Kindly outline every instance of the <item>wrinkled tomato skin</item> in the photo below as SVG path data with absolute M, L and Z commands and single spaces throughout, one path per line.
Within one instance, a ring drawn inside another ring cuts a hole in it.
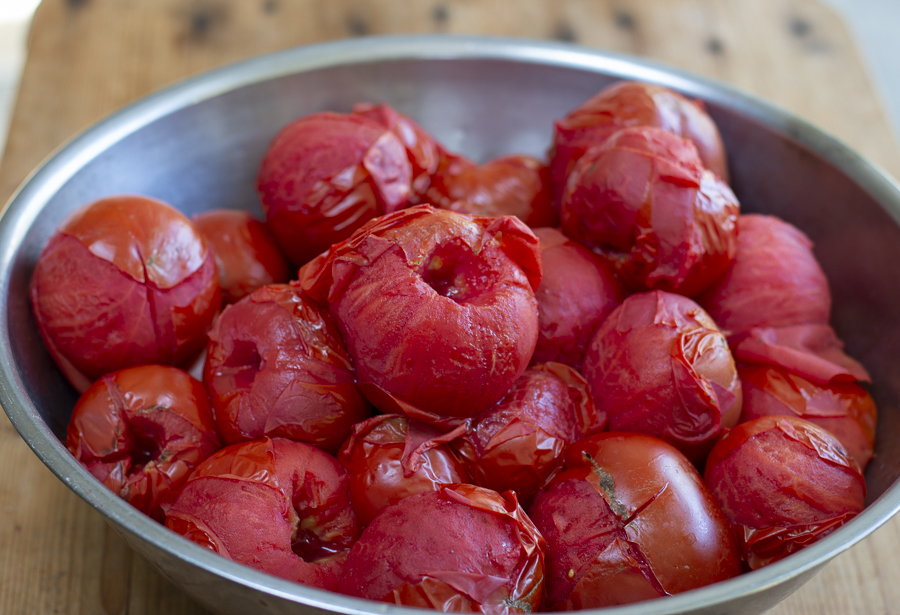
M 858 464 L 831 433 L 806 420 L 788 416 L 764 416 L 738 425 L 724 436 L 710 452 L 704 475 L 706 482 L 734 527 L 745 561 L 750 569 L 756 569 L 783 558 L 831 533 L 862 510 L 866 493 L 865 482 Z
M 686 297 L 660 291 L 632 295 L 613 311 L 597 331 L 587 351 L 583 371 L 598 409 L 606 414 L 611 431 L 634 431 L 659 437 L 676 447 L 700 467 L 723 431 L 737 424 L 740 414 L 742 395 L 736 368 L 724 336 L 705 312 L 694 302 Z
M 735 257 L 727 272 L 696 298 L 721 328 L 732 334 L 747 332 L 754 327 L 781 327 L 793 325 L 828 324 L 831 310 L 831 296 L 826 277 L 814 255 L 811 241 L 799 229 L 776 217 L 756 214 L 745 214 L 738 217 L 738 239 Z
M 137 509 L 160 522 L 165 519 L 161 505 L 174 498 L 197 465 L 218 450 L 219 444 L 207 394 L 202 384 L 180 369 L 168 366 L 150 365 L 124 369 L 102 376 L 78 399 L 68 426 L 66 447 L 98 479 Z
M 558 217 L 552 205 L 548 167 L 538 159 L 524 155 L 509 155 L 489 161 L 482 165 L 460 166 L 455 173 L 445 172 L 435 175 L 427 192 L 428 201 L 435 206 L 462 213 L 486 216 L 514 215 L 530 227 L 558 226 Z
M 596 411 L 587 383 L 581 375 L 571 367 L 557 363 L 547 363 L 527 369 L 510 391 L 498 404 L 470 420 L 467 431 L 452 443 L 477 484 L 499 492 L 514 491 L 525 507 L 537 492 L 561 467 L 566 447 L 589 433 L 600 432 L 605 426 L 605 416 Z
M 291 275 L 286 259 L 277 246 L 267 227 L 248 212 L 239 210 L 213 210 L 196 215 L 193 219 L 194 225 L 206 239 L 214 254 L 220 278 L 223 304 L 232 304 L 260 287 L 271 284 L 288 282 Z
M 788 370 L 762 365 L 744 365 L 739 368 L 743 393 L 742 422 L 769 415 L 795 416 L 808 420 L 833 434 L 863 469 L 867 466 L 873 455 L 877 417 L 877 409 L 874 401 L 867 391 L 856 383 L 839 382 L 828 385 L 818 385 Z
M 284 127 L 269 146 L 258 172 L 256 185 L 268 226 L 280 248 L 296 266 L 302 265 L 337 242 L 345 239 L 370 219 L 407 206 L 411 195 L 412 168 L 404 145 L 387 127 L 363 116 L 324 112 L 303 117 Z
M 502 494 L 476 486 L 462 484 L 442 486 L 438 491 L 428 491 L 406 498 L 384 510 L 365 530 L 350 552 L 339 589 L 349 595 L 402 605 L 449 612 L 526 613 L 537 611 L 543 597 L 544 579 L 544 541 L 510 492 Z
M 345 471 L 333 457 L 310 445 L 280 438 L 264 439 L 228 446 L 209 458 L 194 471 L 178 498 L 166 510 L 166 526 L 197 544 L 230 559 L 276 576 L 307 585 L 334 590 L 348 550 L 360 535 L 361 528 L 349 501 Z
M 317 301 L 327 303 L 348 347 L 362 391 L 383 413 L 401 412 L 419 420 L 431 422 L 445 418 L 463 419 L 485 410 L 501 399 L 529 364 L 537 339 L 537 303 L 533 293 L 541 279 L 540 254 L 537 237 L 515 217 L 488 218 L 464 215 L 422 205 L 379 218 L 301 269 L 299 284 Z
M 621 283 L 611 270 L 599 257 L 553 228 L 537 228 L 533 231 L 540 241 L 543 276 L 536 293 L 539 315 L 539 336 L 532 359 L 532 365 L 553 361 L 566 364 L 576 369 L 581 369 L 587 346 L 600 324 L 624 300 L 625 292 Z
M 353 368 L 329 313 L 310 300 L 296 284 L 266 286 L 225 309 L 209 334 L 209 344 L 202 379 L 209 392 L 218 428 L 226 443 L 257 439 L 264 436 L 285 437 L 313 444 L 332 454 L 349 435 L 352 425 L 368 417 L 372 411 L 356 387 Z
M 552 178 L 558 204 L 572 168 L 588 149 L 598 146 L 620 129 L 631 126 L 652 126 L 666 130 L 694 143 L 705 166 L 725 182 L 729 180 L 726 155 L 719 131 L 700 101 L 690 100 L 662 86 L 637 82 L 620 82 L 602 90 L 556 123 L 553 144 L 550 155 Z
M 671 446 L 658 439 L 641 434 L 608 432 L 587 438 L 568 447 L 564 471 L 539 492 L 529 514 L 547 542 L 547 587 L 546 610 L 569 610 L 626 604 L 683 592 L 737 576 L 741 571 L 741 559 L 728 521 L 691 462 Z
M 354 509 L 363 525 L 368 525 L 382 510 L 406 497 L 428 490 L 437 490 L 441 485 L 471 482 L 467 470 L 447 443 L 459 434 L 460 429 L 445 433 L 426 424 L 411 420 L 402 415 L 379 415 L 355 425 L 351 434 L 338 453 L 337 459 L 348 472 L 350 494 Z
M 690 296 L 698 294 L 725 272 L 735 255 L 737 240 L 736 222 L 740 205 L 728 185 L 703 167 L 693 143 L 658 128 L 634 127 L 619 131 L 598 148 L 591 150 L 580 159 L 570 175 L 561 203 L 560 217 L 563 233 L 602 256 L 629 287 L 635 290 L 659 289 Z
M 32 277 L 30 291 L 33 310 L 44 344 L 73 386 L 81 393 L 101 375 L 127 367 L 149 364 L 181 365 L 197 353 L 206 344 L 206 333 L 221 305 L 221 292 L 213 253 L 190 221 L 176 209 L 160 201 L 140 196 L 119 196 L 100 199 L 82 207 L 61 224 L 40 255 Z

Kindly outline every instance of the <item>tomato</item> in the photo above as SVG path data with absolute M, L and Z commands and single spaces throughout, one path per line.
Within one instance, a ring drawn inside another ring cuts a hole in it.
M 664 86 L 631 81 L 615 83 L 596 94 L 556 123 L 551 151 L 551 172 L 557 206 L 565 188 L 569 173 L 588 149 L 599 146 L 619 129 L 630 126 L 649 126 L 661 128 L 692 142 L 697 149 L 704 165 L 725 182 L 729 179 L 725 150 L 717 127 L 705 110 L 701 102 L 688 99 Z
M 530 227 L 553 226 L 558 225 L 558 217 L 552 205 L 548 167 L 536 158 L 524 155 L 509 155 L 491 160 L 482 165 L 468 165 L 457 163 L 453 169 L 446 169 L 434 176 L 426 196 L 429 202 L 436 206 L 458 212 L 486 216 L 514 215 Z
M 283 252 L 297 265 L 302 265 L 337 242 L 346 238 L 370 219 L 407 206 L 411 195 L 412 168 L 404 145 L 387 127 L 366 117 L 325 112 L 303 117 L 284 127 L 269 146 L 259 169 L 256 184 L 268 226 Z
M 535 293 L 538 302 L 539 322 L 539 336 L 531 363 L 560 362 L 580 370 L 587 346 L 600 324 L 623 300 L 625 295 L 621 282 L 601 259 L 579 244 L 567 238 L 558 230 L 550 228 L 537 228 L 533 231 L 540 241 L 543 277 Z
M 370 416 L 370 408 L 355 386 L 353 367 L 329 313 L 310 300 L 297 285 L 266 285 L 225 309 L 209 334 L 210 340 L 202 379 L 209 392 L 218 427 L 225 441 L 231 443 L 268 436 L 289 438 L 310 443 L 333 453 L 349 435 L 353 424 Z
M 565 234 L 601 255 L 633 290 L 658 289 L 694 297 L 725 272 L 735 255 L 737 240 L 736 222 L 740 204 L 726 183 L 704 168 L 693 144 L 659 128 L 634 127 L 620 130 L 598 147 L 587 152 L 572 169 L 561 202 L 561 228 Z
M 97 200 L 79 209 L 61 224 L 39 256 L 31 281 L 31 301 L 38 327 L 45 346 L 71 383 L 82 393 L 98 377 L 121 368 L 147 364 L 180 365 L 192 357 L 206 344 L 206 333 L 221 305 L 221 293 L 214 257 L 204 238 L 184 215 L 165 203 L 142 196 L 118 196 Z
M 724 336 L 704 311 L 690 299 L 670 293 L 654 291 L 632 295 L 613 311 L 597 331 L 587 351 L 583 371 L 598 409 L 606 413 L 610 430 L 646 433 L 667 440 L 699 466 L 724 430 L 738 423 L 741 406 L 740 379 Z
M 464 427 L 445 433 L 426 424 L 411 420 L 402 415 L 379 415 L 355 425 L 352 434 L 338 452 L 338 460 L 348 472 L 350 494 L 354 509 L 363 524 L 367 525 L 386 507 L 404 498 L 426 490 L 436 490 L 443 484 L 470 482 L 469 474 L 448 444 Z
M 300 284 L 316 301 L 327 302 L 349 350 L 363 393 L 385 413 L 403 413 L 420 420 L 432 421 L 443 418 L 467 418 L 487 409 L 502 398 L 528 365 L 537 340 L 537 307 L 534 291 L 541 279 L 540 256 L 537 237 L 515 217 L 487 218 L 466 216 L 421 205 L 374 220 L 344 242 L 309 263 L 300 271 Z
M 741 571 L 741 559 L 727 519 L 691 462 L 673 447 L 656 438 L 642 434 L 609 432 L 592 436 L 570 446 L 566 453 L 565 469 L 537 494 L 529 514 L 547 543 L 547 595 L 544 606 L 548 610 L 569 610 L 626 604 L 683 592 L 737 576 Z
M 831 308 L 831 296 L 826 277 L 812 251 L 812 242 L 799 229 L 777 217 L 753 214 L 739 216 L 737 250 L 733 262 L 723 276 L 696 298 L 698 302 L 722 328 L 735 334 L 745 332 L 754 327 L 777 327 L 808 324 L 828 324 Z
M 361 528 L 350 504 L 345 472 L 334 458 L 313 446 L 280 438 L 259 440 L 231 445 L 221 450 L 197 467 L 176 500 L 166 510 L 166 526 L 196 543 L 223 556 L 267 573 L 296 582 L 326 589 L 336 589 L 337 578 L 347 550 L 360 535 Z
M 544 558 L 544 541 L 510 492 L 502 495 L 487 489 L 465 484 L 444 486 L 437 491 L 427 491 L 404 499 L 383 511 L 365 530 L 350 552 L 340 585 L 340 591 L 349 595 L 403 605 L 421 607 L 453 612 L 528 613 L 538 610 L 543 594 Z
M 739 425 L 726 434 L 710 452 L 705 471 L 705 480 L 734 527 L 746 562 L 751 569 L 756 569 L 778 560 L 828 535 L 862 510 L 866 492 L 864 478 L 857 463 L 832 434 L 806 420 L 789 416 L 763 416 Z
M 496 405 L 470 420 L 468 431 L 452 442 L 476 483 L 499 492 L 513 490 L 522 504 L 527 505 L 536 493 L 562 466 L 562 457 L 567 446 L 587 434 L 602 431 L 606 421 L 605 415 L 597 412 L 585 380 L 575 369 L 560 363 L 547 363 L 527 369 L 506 396 Z
M 291 276 L 287 262 L 265 225 L 246 211 L 232 210 L 212 210 L 194 216 L 193 224 L 207 240 L 213 251 L 220 278 L 224 304 L 231 304 L 263 286 L 275 283 L 286 283 Z
M 68 425 L 66 445 L 76 458 L 98 479 L 137 509 L 159 521 L 165 519 L 161 505 L 175 496 L 196 466 L 220 448 L 207 394 L 202 384 L 176 367 L 149 365 L 123 369 L 103 376 L 87 389 L 77 402 Z

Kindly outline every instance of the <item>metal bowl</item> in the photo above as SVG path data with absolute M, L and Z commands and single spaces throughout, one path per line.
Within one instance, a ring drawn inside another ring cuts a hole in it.
M 147 98 L 101 122 L 62 148 L 32 175 L 13 198 L 0 223 L 0 402 L 24 440 L 54 473 L 110 522 L 126 541 L 164 575 L 213 611 L 224 613 L 411 613 L 407 610 L 297 585 L 233 563 L 185 540 L 131 508 L 84 470 L 62 445 L 69 416 L 77 397 L 43 348 L 29 306 L 28 285 L 38 254 L 65 215 L 93 199 L 116 193 L 142 193 L 170 202 L 189 215 L 211 208 L 260 208 L 252 183 L 265 148 L 279 129 L 298 116 L 323 110 L 348 111 L 357 101 L 385 101 L 417 120 L 448 147 L 480 161 L 511 152 L 545 155 L 554 121 L 611 82 L 624 78 L 656 82 L 703 100 L 722 132 L 729 153 L 732 183 L 745 212 L 773 213 L 800 227 L 814 240 L 816 253 L 831 282 L 834 298 L 833 323 L 850 354 L 865 363 L 875 380 L 871 390 L 881 411 L 876 455 L 867 472 L 868 507 L 850 523 L 818 543 L 776 564 L 725 582 L 664 599 L 604 610 L 603 614 L 760 613 L 787 596 L 827 562 L 886 522 L 900 507 L 900 281 L 900 187 L 858 155 L 803 121 L 725 86 L 638 59 L 561 44 L 505 39 L 442 37 L 393 37 L 353 40 L 296 49 L 244 62 L 194 78 Z

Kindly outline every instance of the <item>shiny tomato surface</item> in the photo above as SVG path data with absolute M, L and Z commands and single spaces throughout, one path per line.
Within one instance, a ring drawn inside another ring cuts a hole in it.
M 202 384 L 180 369 L 168 366 L 148 365 L 124 369 L 102 376 L 78 399 L 68 426 L 66 445 L 76 458 L 97 478 L 137 509 L 159 521 L 165 519 L 161 505 L 174 498 L 196 466 L 220 448 L 207 394 Z
M 219 275 L 224 304 L 232 304 L 262 286 L 275 283 L 286 283 L 292 275 L 285 257 L 280 251 L 267 227 L 248 212 L 239 210 L 212 210 L 193 216 L 193 224 L 207 240 L 214 254 Z
M 98 200 L 81 207 L 61 224 L 39 256 L 31 281 L 31 300 L 39 331 L 48 350 L 71 383 L 82 393 L 99 376 L 127 367 L 149 364 L 180 365 L 192 357 L 206 344 L 206 333 L 221 305 L 221 292 L 214 257 L 205 239 L 182 213 L 161 201 L 141 196 L 116 196 Z
M 705 586 L 741 574 L 741 562 L 737 544 L 724 514 L 691 462 L 673 447 L 656 438 L 642 434 L 613 432 L 594 435 L 568 447 L 564 470 L 537 494 L 529 515 L 547 542 L 547 585 L 546 610 L 568 610 L 603 607 L 648 600 Z

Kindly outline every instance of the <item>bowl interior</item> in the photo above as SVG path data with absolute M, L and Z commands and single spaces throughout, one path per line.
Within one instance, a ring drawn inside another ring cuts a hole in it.
M 833 324 L 849 352 L 871 371 L 880 417 L 876 454 L 867 471 L 870 503 L 887 493 L 900 475 L 900 308 L 900 200 L 896 187 L 852 153 L 792 117 L 706 82 L 637 63 L 607 62 L 587 54 L 581 63 L 499 57 L 368 58 L 361 52 L 355 62 L 323 66 L 292 74 L 280 68 L 268 70 L 265 59 L 255 62 L 255 76 L 227 88 L 211 82 L 178 90 L 185 101 L 159 112 L 166 92 L 98 126 L 74 142 L 64 163 L 51 160 L 13 202 L 5 219 L 6 255 L 2 270 L 8 366 L 29 402 L 55 437 L 63 441 L 69 416 L 77 396 L 42 347 L 30 309 L 28 283 L 40 251 L 61 220 L 70 212 L 93 199 L 113 194 L 141 193 L 166 201 L 190 215 L 212 208 L 248 208 L 262 215 L 253 184 L 257 167 L 269 142 L 281 127 L 299 116 L 323 110 L 347 112 L 356 101 L 387 102 L 417 121 L 447 147 L 481 162 L 505 153 L 547 154 L 554 121 L 614 80 L 624 77 L 654 80 L 704 98 L 723 135 L 730 158 L 732 184 L 745 212 L 773 213 L 802 228 L 815 243 L 815 251 L 830 280 L 834 299 Z

